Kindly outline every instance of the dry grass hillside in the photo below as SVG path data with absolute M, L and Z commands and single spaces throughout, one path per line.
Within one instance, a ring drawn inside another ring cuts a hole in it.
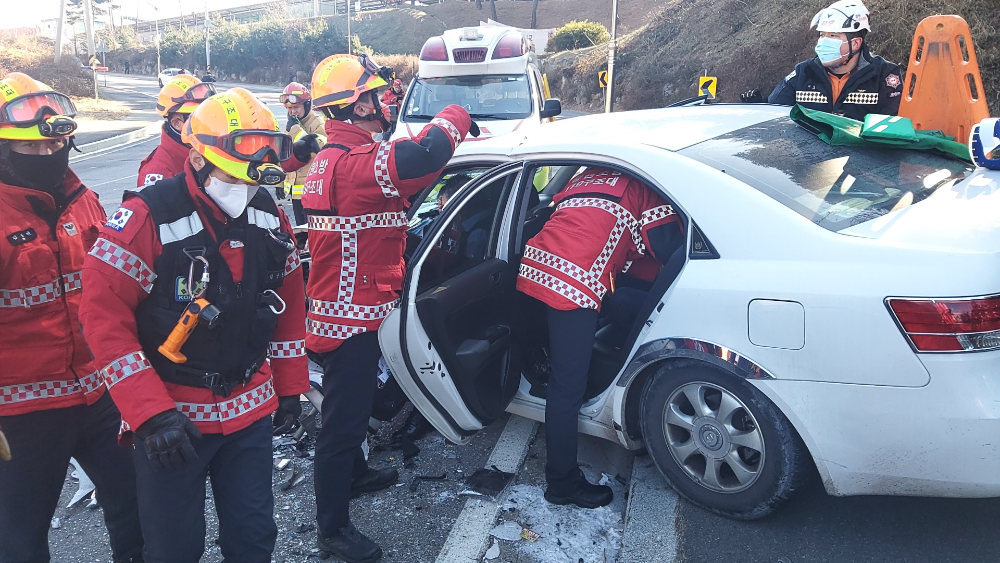
M 723 101 L 738 101 L 739 93 L 757 87 L 768 93 L 799 61 L 812 57 L 816 33 L 808 28 L 812 15 L 828 4 L 828 0 L 664 0 L 645 26 L 627 35 L 621 42 L 616 73 L 620 81 L 616 93 L 616 110 L 658 107 L 695 95 L 697 77 L 706 72 L 719 77 L 719 93 Z M 992 115 L 1000 115 L 1000 20 L 998 16 L 998 0 L 866 0 L 872 15 L 873 32 L 868 38 L 873 52 L 902 65 L 908 61 L 913 32 L 921 18 L 935 14 L 959 14 L 969 22 Z M 595 109 L 603 104 L 601 90 L 597 87 L 596 72 L 606 66 L 606 47 L 552 57 L 546 67 L 554 93 L 570 106 Z
M 58 65 L 52 61 L 53 42 L 35 37 L 21 37 L 16 38 L 0 38 L 0 78 L 9 72 L 16 71 L 23 72 L 48 84 L 56 90 L 72 96 L 86 96 L 92 93 L 93 84 L 87 73 L 80 68 L 80 62 L 75 56 L 64 55 Z

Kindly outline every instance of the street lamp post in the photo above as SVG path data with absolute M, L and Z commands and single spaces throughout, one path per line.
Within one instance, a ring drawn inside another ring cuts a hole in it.
M 612 0 L 612 9 L 611 38 L 609 44 L 608 66 L 606 95 L 605 106 L 605 112 L 609 113 L 613 111 L 614 101 L 614 87 L 615 83 L 614 76 L 614 68 L 616 53 L 616 31 L 618 4 L 618 0 Z
M 347 30 L 347 50 L 348 54 L 352 54 L 352 46 L 351 25 L 350 4 L 352 0 L 345 0 L 346 4 Z
M 211 73 L 210 44 L 210 30 L 211 28 L 209 19 L 208 0 L 205 0 L 205 39 L 206 61 L 206 72 Z

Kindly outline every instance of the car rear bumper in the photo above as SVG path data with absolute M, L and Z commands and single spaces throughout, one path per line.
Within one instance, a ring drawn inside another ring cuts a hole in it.
M 839 496 L 856 495 L 892 495 L 954 497 L 1000 497 L 1000 351 L 968 354 L 920 355 L 931 376 L 930 384 L 919 388 L 908 388 L 778 380 L 753 381 L 789 418 L 808 446 L 828 493 Z

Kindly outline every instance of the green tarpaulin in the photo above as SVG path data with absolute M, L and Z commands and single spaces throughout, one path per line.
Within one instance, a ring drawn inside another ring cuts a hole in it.
M 972 163 L 968 146 L 953 140 L 939 131 L 928 131 L 914 130 L 912 123 L 908 118 L 901 118 L 879 115 L 869 115 L 864 123 L 848 118 L 805 108 L 797 104 L 791 111 L 789 118 L 817 134 L 825 143 L 838 146 L 885 147 L 925 150 L 936 150 Z

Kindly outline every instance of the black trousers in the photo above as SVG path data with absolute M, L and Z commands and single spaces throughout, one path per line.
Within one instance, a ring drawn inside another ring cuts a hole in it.
M 292 204 L 293 214 L 295 222 L 295 226 L 302 226 L 307 224 L 307 218 L 305 214 L 301 199 L 292 199 Z
M 329 537 L 338 529 L 350 523 L 349 508 L 352 480 L 364 475 L 368 469 L 361 447 L 365 439 L 377 384 L 378 362 L 381 355 L 376 331 L 370 331 L 350 337 L 334 351 L 315 355 L 324 369 L 323 386 L 322 427 L 317 438 L 314 470 L 318 525 L 321 537 Z
M 145 542 L 144 558 L 146 563 L 198 563 L 204 551 L 206 536 L 205 506 L 206 490 L 206 476 L 210 478 L 219 520 L 219 542 L 224 560 L 231 563 L 270 563 L 277 536 L 277 528 L 273 519 L 272 466 L 272 427 L 270 418 L 266 417 L 231 435 L 207 434 L 192 443 L 199 459 L 178 471 L 165 470 L 155 471 L 140 440 L 136 440 L 134 459 L 138 484 L 139 505 Z
M 20 415 L 0 417 L 0 424 L 10 443 L 12 454 L 11 462 L 0 461 L 0 562 L 49 562 L 48 530 L 62 490 L 70 458 L 75 457 L 95 485 L 109 533 L 114 562 L 140 560 L 143 544 L 136 501 L 135 475 L 128 450 L 119 445 L 117 438 L 121 422 L 120 414 L 109 395 L 105 395 L 94 404 L 40 411 Z
M 549 485 L 557 485 L 572 480 L 578 473 L 577 451 L 578 415 L 583 402 L 598 320 L 598 311 L 591 309 L 575 309 L 564 312 L 547 306 L 551 370 L 548 383 L 545 415 L 547 456 L 545 470 L 546 479 Z

